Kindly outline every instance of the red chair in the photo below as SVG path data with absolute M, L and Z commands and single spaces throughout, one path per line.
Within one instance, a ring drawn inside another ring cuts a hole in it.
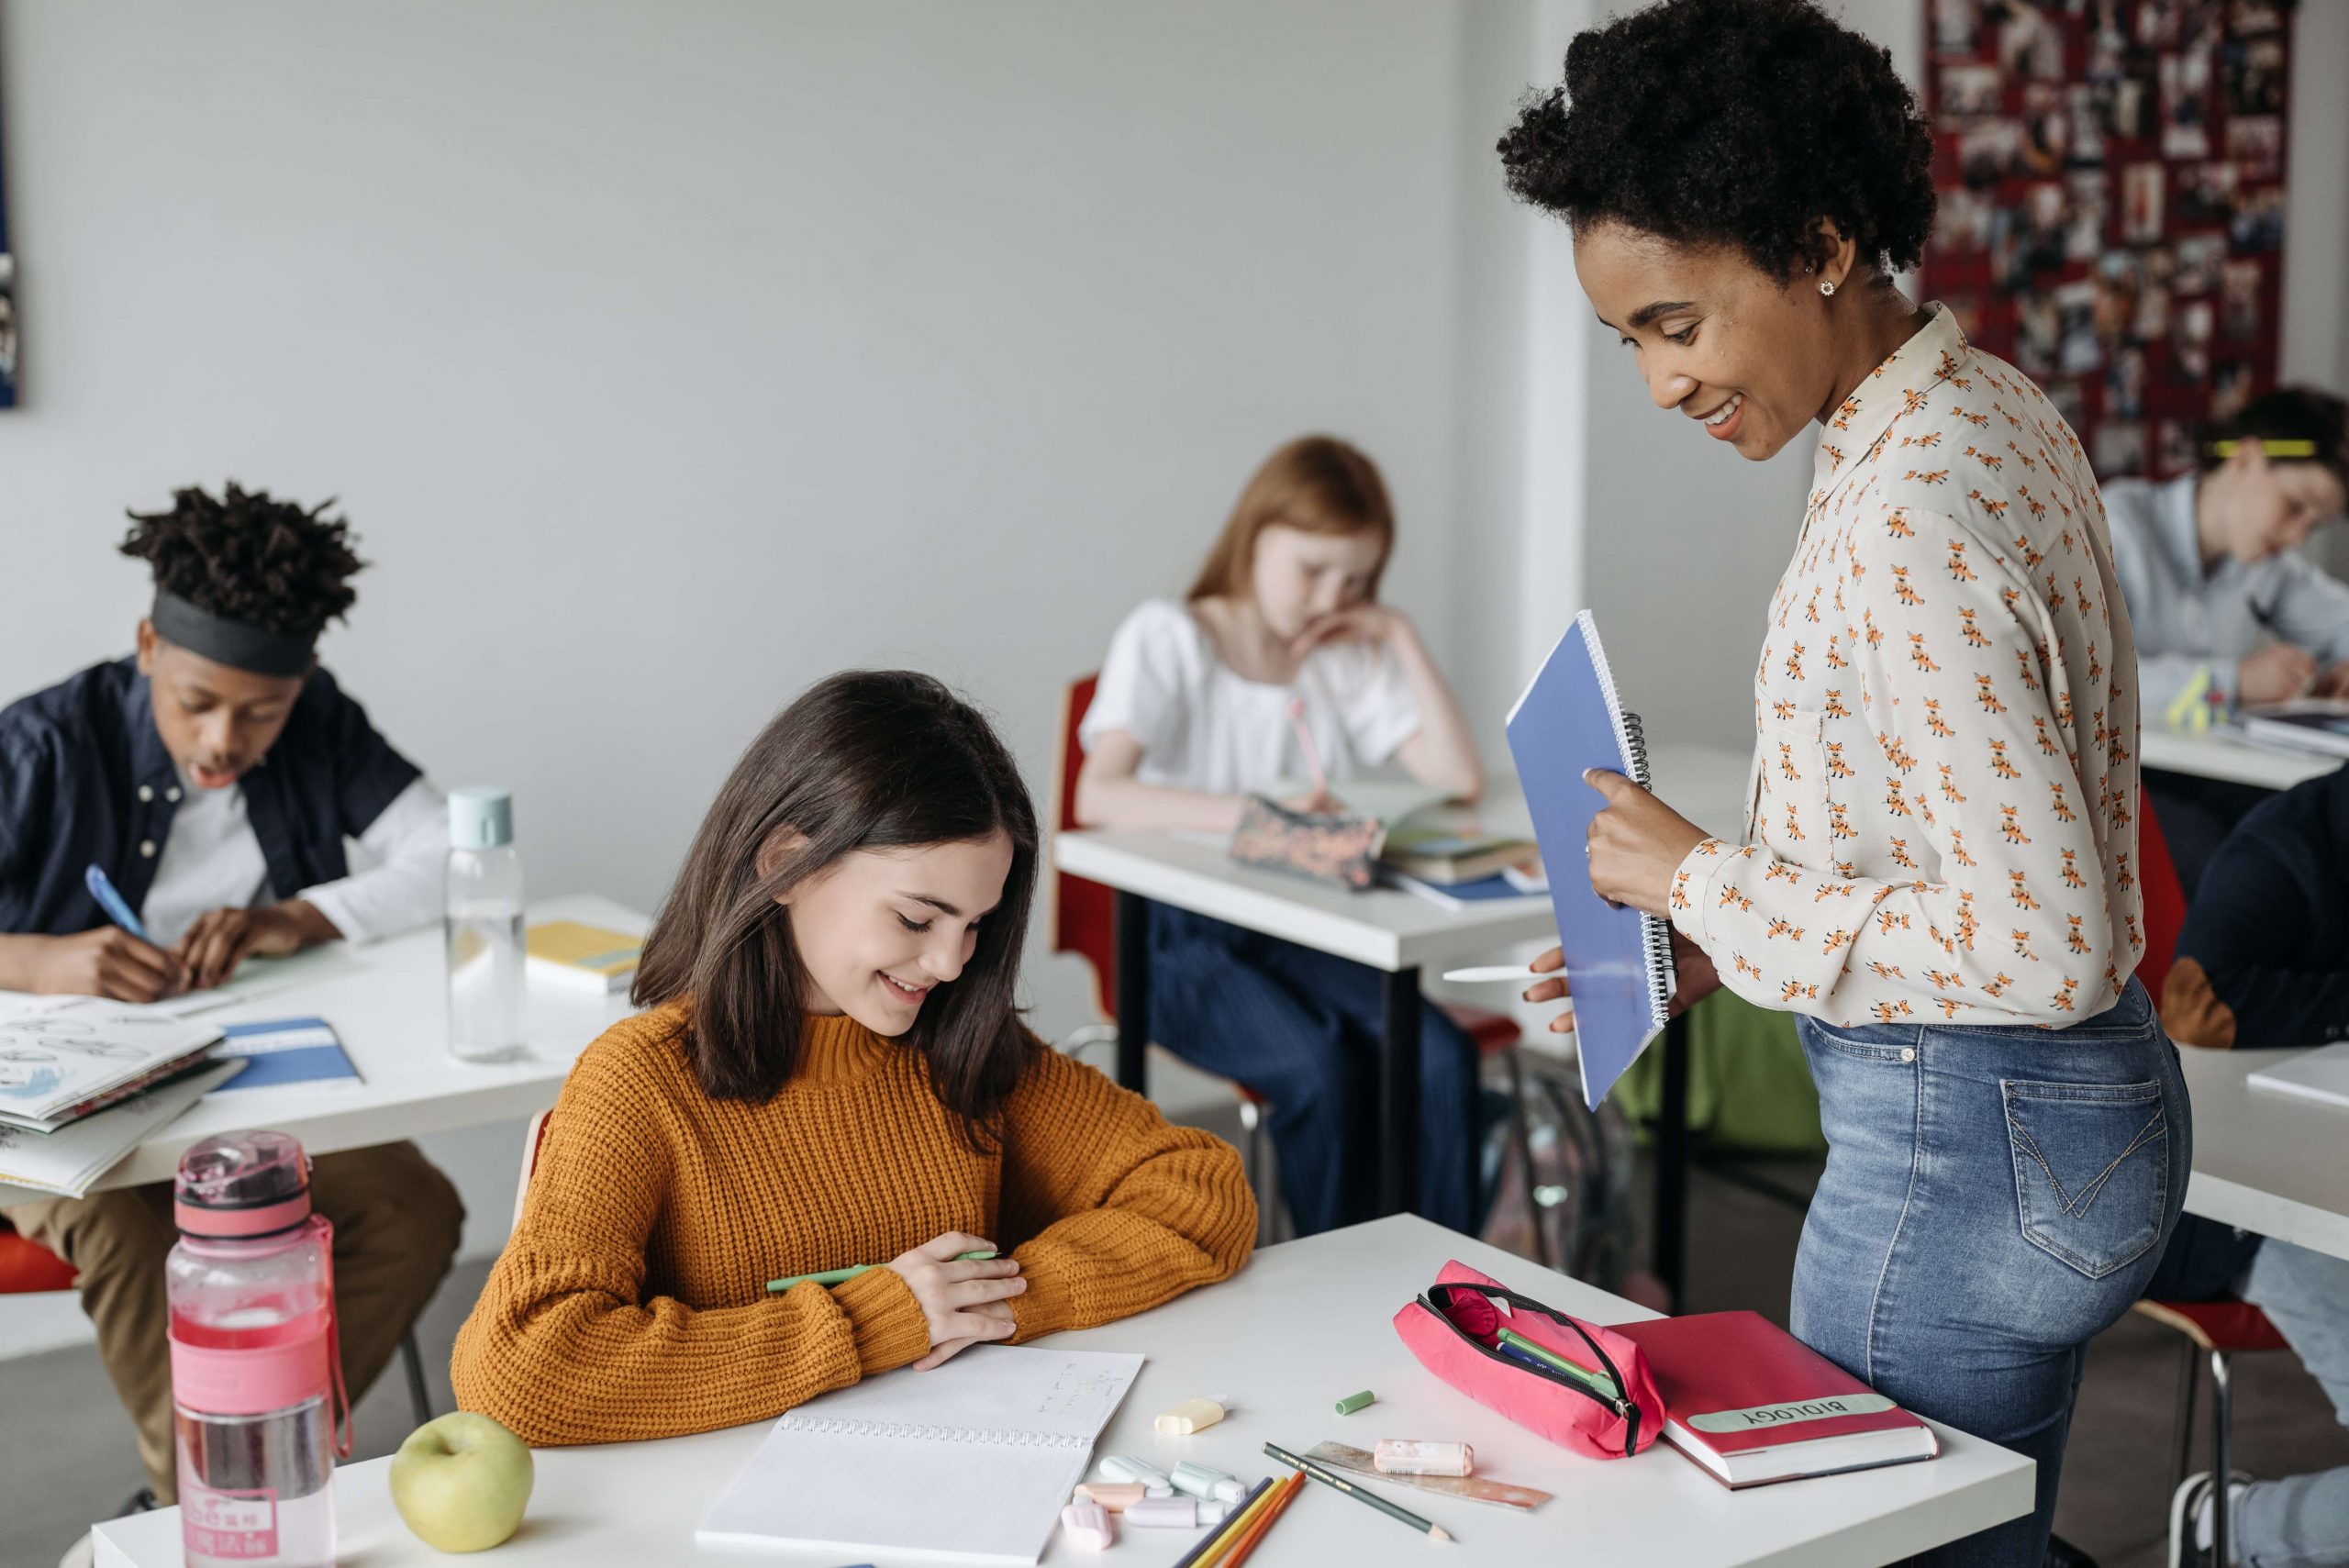
M 2149 794 L 2142 789 L 2137 822 L 2139 841 L 2138 866 L 2146 946 L 2135 972 L 2157 1006 L 2174 959 L 2186 912 L 2186 899 Z
M 59 1292 L 74 1289 L 78 1272 L 53 1252 L 15 1230 L 5 1218 L 0 1218 L 0 1296 Z M 401 1337 L 399 1350 L 416 1422 L 419 1426 L 433 1418 L 418 1344 L 412 1325 Z
M 1110 888 L 1063 872 L 1052 878 L 1050 917 L 1052 951 L 1075 953 L 1092 968 L 1099 1022 L 1072 1034 L 1061 1046 L 1073 1052 L 1116 1039 L 1116 1006 L 1114 894 Z M 1463 1005 L 1442 1004 L 1444 1012 L 1473 1040 L 1482 1060 L 1504 1059 L 1508 1073 L 1513 1107 L 1511 1145 L 1522 1163 L 1530 1202 L 1534 1184 L 1531 1142 L 1524 1116 L 1525 1098 L 1521 1070 L 1515 1052 L 1522 1036 L 1518 1021 L 1507 1015 Z M 1071 683 L 1064 695 L 1052 777 L 1052 817 L 1057 831 L 1075 830 L 1074 797 L 1084 758 L 1079 730 L 1097 688 L 1097 673 Z M 1260 1231 L 1268 1233 L 1275 1204 L 1263 1179 L 1265 1099 L 1245 1085 L 1233 1083 L 1247 1141 L 1242 1155 L 1260 1204 Z M 1543 1227 L 1533 1226 L 1539 1262 L 1551 1264 L 1549 1239 Z
M 2138 1301 L 2133 1310 L 2185 1337 L 2174 1438 L 2176 1485 L 2187 1478 L 2190 1462 L 2192 1420 L 2202 1363 L 2207 1357 L 2213 1394 L 2212 1473 L 2222 1503 L 2231 1466 L 2232 1358 L 2235 1353 L 2287 1349 L 2287 1343 L 2256 1306 L 2232 1297 L 2205 1301 Z M 2157 1004 L 2175 958 L 2188 905 L 2149 796 L 2140 793 L 2138 867 L 2146 945 L 2136 972 Z M 2229 1562 L 2224 1507 L 2213 1509 L 2213 1562 Z

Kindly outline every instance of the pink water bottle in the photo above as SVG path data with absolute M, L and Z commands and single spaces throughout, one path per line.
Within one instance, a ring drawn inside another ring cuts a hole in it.
M 336 1560 L 331 1485 L 335 1456 L 350 1457 L 349 1408 L 341 1383 L 331 1277 L 331 1222 L 311 1211 L 306 1159 L 298 1141 L 282 1133 L 253 1130 L 206 1140 L 184 1153 L 174 1184 L 175 1218 L 181 1236 L 166 1262 L 176 1461 L 185 1562 L 199 1568 L 327 1568 Z

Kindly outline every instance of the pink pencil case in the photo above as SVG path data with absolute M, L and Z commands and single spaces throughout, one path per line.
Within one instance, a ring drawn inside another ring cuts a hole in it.
M 1641 1346 L 1604 1327 L 1584 1322 L 1517 1293 L 1457 1261 L 1448 1262 L 1433 1285 L 1398 1311 L 1394 1319 L 1397 1333 L 1423 1367 L 1452 1387 L 1541 1436 L 1584 1455 L 1601 1459 L 1630 1456 L 1652 1445 L 1664 1426 L 1663 1404 Z M 1502 1328 L 1606 1379 L 1620 1392 L 1612 1397 L 1564 1372 L 1520 1359 L 1497 1348 Z
M 1357 891 L 1368 888 L 1374 880 L 1374 864 L 1385 841 L 1385 826 L 1375 817 L 1348 814 L 1315 814 L 1294 811 L 1264 795 L 1251 795 L 1229 846 L 1230 857 L 1242 862 L 1339 884 Z

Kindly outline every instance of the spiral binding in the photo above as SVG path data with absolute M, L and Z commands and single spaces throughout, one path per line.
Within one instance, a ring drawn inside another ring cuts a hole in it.
M 1586 608 L 1575 617 L 1620 742 L 1629 777 L 1644 789 L 1651 785 L 1646 741 L 1638 714 L 1624 711 L 1592 613 Z M 1676 989 L 1669 922 L 1642 913 L 1640 917 L 1647 973 L 1652 1028 L 1661 1030 L 1668 1021 L 1670 999 Z
M 1642 913 L 1641 918 L 1653 1027 L 1661 1029 L 1668 1020 L 1670 1000 L 1676 988 L 1676 976 L 1673 956 L 1669 921 Z M 1620 732 L 1631 779 L 1644 789 L 1651 784 L 1649 758 L 1642 722 L 1638 714 L 1626 711 L 1620 715 Z
M 1013 1429 L 976 1429 L 914 1423 L 843 1418 L 790 1412 L 777 1424 L 783 1429 L 822 1435 L 866 1437 L 952 1442 L 984 1443 L 995 1446 L 1090 1449 L 1092 1441 L 1067 1435 Z

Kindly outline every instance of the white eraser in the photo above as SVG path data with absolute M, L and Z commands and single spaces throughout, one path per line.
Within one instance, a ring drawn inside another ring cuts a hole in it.
M 1131 1527 L 1187 1529 L 1196 1528 L 1199 1522 L 1199 1505 L 1190 1496 L 1167 1496 L 1163 1497 L 1148 1497 L 1127 1507 L 1123 1514 L 1124 1520 Z

